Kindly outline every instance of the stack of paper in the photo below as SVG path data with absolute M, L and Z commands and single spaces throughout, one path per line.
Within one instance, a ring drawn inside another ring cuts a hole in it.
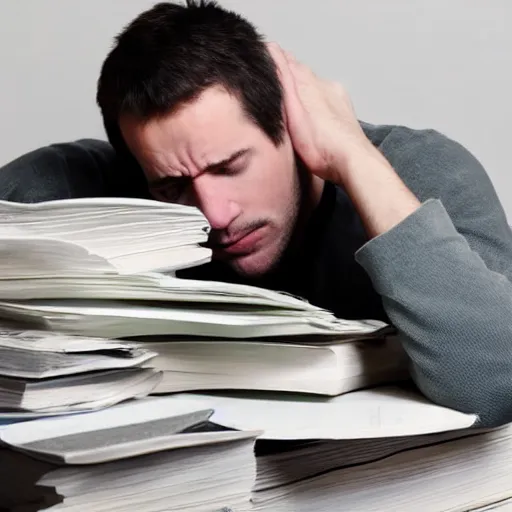
M 62 331 L 91 336 L 119 337 L 159 335 L 181 335 L 241 338 L 253 338 L 274 336 L 323 335 L 337 335 L 351 338 L 375 335 L 386 326 L 380 322 L 345 320 L 338 319 L 321 311 L 299 311 L 294 309 L 254 308 L 234 305 L 218 307 L 214 304 L 206 305 L 187 305 L 175 303 L 127 301 L 73 300 L 64 301 L 38 300 L 19 302 L 0 302 L 0 310 L 6 317 L 39 324 L 51 330 Z
M 507 500 L 512 497 L 512 480 L 510 476 L 510 460 L 512 456 L 512 426 L 486 431 L 475 428 L 476 416 L 451 410 L 431 403 L 414 390 L 395 387 L 382 387 L 331 398 L 316 397 L 251 394 L 225 396 L 190 394 L 175 395 L 174 399 L 215 409 L 210 421 L 227 428 L 262 429 L 256 444 L 257 475 L 252 494 L 253 510 L 268 512 L 330 512 L 334 510 L 400 512 L 419 510 L 428 512 L 469 511 L 485 506 L 508 507 Z
M 476 416 L 454 411 L 429 403 L 416 392 L 393 387 L 361 391 L 334 398 L 244 396 L 240 397 L 185 394 L 127 402 L 99 412 L 13 424 L 0 430 L 0 441 L 12 449 L 0 451 L 0 504 L 13 511 L 42 510 L 91 511 L 177 511 L 200 512 L 223 510 L 277 512 L 329 512 L 333 510 L 403 512 L 413 509 L 429 512 L 465 511 L 492 508 L 505 511 L 512 493 L 509 462 L 512 455 L 512 427 L 486 431 L 472 429 Z
M 254 438 L 259 432 L 208 431 L 208 420 L 213 411 L 197 408 L 195 404 L 175 403 L 155 403 L 153 407 L 143 401 L 135 401 L 98 412 L 13 424 L 0 430 L 0 440 L 13 449 L 0 450 L 0 508 L 28 511 L 45 509 L 54 510 L 99 512 L 106 511 L 170 511 L 209 512 L 227 508 L 242 512 L 251 510 L 250 493 L 255 480 Z
M 195 208 L 164 204 L 154 201 L 109 198 L 55 201 L 26 205 L 0 201 L 0 264 L 5 267 L 0 279 L 0 317 L 21 322 L 34 328 L 91 337 L 126 338 L 140 342 L 159 354 L 149 365 L 165 373 L 161 383 L 154 389 L 155 393 L 215 389 L 255 389 L 335 395 L 371 385 L 408 378 L 407 359 L 390 326 L 375 320 L 344 320 L 300 298 L 262 288 L 218 282 L 181 279 L 161 273 L 199 264 L 210 257 L 209 251 L 199 245 L 207 239 L 209 227 L 201 213 Z M 196 250 L 202 251 L 203 259 L 176 260 L 176 253 L 194 255 Z
M 413 390 L 396 387 L 382 387 L 331 398 L 276 395 L 272 397 L 254 394 L 224 396 L 192 394 L 176 395 L 174 400 L 196 401 L 198 405 L 215 409 L 210 421 L 228 428 L 248 429 L 257 428 L 263 431 L 256 444 L 257 476 L 252 495 L 253 510 L 264 512 L 330 512 L 334 510 L 400 512 L 419 510 L 428 512 L 469 511 L 485 506 L 507 507 L 506 500 L 512 497 L 512 480 L 510 476 L 510 460 L 512 456 L 512 426 L 486 431 L 475 429 L 476 416 L 455 411 L 433 404 Z
M 173 272 L 174 270 L 204 263 L 210 259 L 212 251 L 199 245 L 207 240 L 209 229 L 208 222 L 198 209 L 142 199 L 102 198 L 82 198 L 26 204 L 0 201 L 0 274 L 4 279 L 9 277 L 20 278 L 48 277 L 54 275 L 67 276 L 111 272 L 132 273 L 150 271 Z
M 388 334 L 388 328 L 381 322 L 340 320 L 322 310 L 260 306 L 255 308 L 248 305 L 202 303 L 109 301 L 39 300 L 19 302 L 0 302 L 0 313 L 7 317 L 22 320 L 39 328 L 72 333 L 84 336 L 99 336 L 115 338 L 130 338 L 140 346 L 157 353 L 158 357 L 149 362 L 152 367 L 164 372 L 162 380 L 155 389 L 155 393 L 213 389 L 250 389 L 314 393 L 334 395 L 380 383 L 408 379 L 408 359 L 398 339 Z
M 209 225 L 197 208 L 160 203 L 155 200 L 111 199 L 72 199 L 32 204 L 22 204 L 0 201 L 0 264 L 3 268 L 0 279 L 1 314 L 7 317 L 39 323 L 43 328 L 93 336 L 117 337 L 159 335 L 185 335 L 230 338 L 251 338 L 268 336 L 331 335 L 350 337 L 380 336 L 387 327 L 384 323 L 375 321 L 345 321 L 334 317 L 331 313 L 293 296 L 249 286 L 178 279 L 160 273 L 199 264 L 210 259 L 211 251 L 199 245 L 207 240 Z M 203 258 L 193 259 L 194 247 L 202 252 Z M 186 256 L 178 261 L 173 257 L 176 251 Z
M 99 273 L 84 275 L 62 276 L 58 270 L 51 276 L 16 278 L 17 261 L 12 259 L 9 273 L 0 276 L 0 299 L 9 300 L 48 299 L 92 299 L 158 301 L 200 304 L 206 307 L 210 304 L 219 306 L 230 305 L 243 305 L 257 309 L 261 307 L 309 312 L 330 317 L 328 312 L 301 299 L 287 294 L 253 286 L 214 281 L 204 281 L 178 278 L 160 273 L 152 272 L 132 274 L 112 273 Z
M 308 468 L 310 459 L 322 457 L 310 449 L 308 454 L 306 449 L 294 455 L 288 454 L 289 462 L 284 464 L 282 459 L 263 456 L 257 472 L 263 477 L 259 490 L 253 493 L 254 511 L 304 512 L 314 510 L 318 512 L 329 512 L 340 509 L 361 512 L 373 511 L 386 512 L 417 510 L 428 512 L 469 511 L 493 504 L 499 509 L 501 502 L 512 497 L 512 481 L 510 475 L 510 459 L 512 455 L 512 426 L 496 431 L 471 435 L 467 432 L 455 440 L 452 436 L 440 435 L 401 442 L 390 440 L 385 443 L 368 440 L 354 446 L 354 442 L 330 442 L 327 446 L 315 447 L 321 451 L 330 451 L 331 457 L 325 470 L 305 477 L 297 468 Z M 276 472 L 282 484 L 276 486 L 276 481 L 268 477 Z M 330 455 L 324 452 L 325 459 Z
M 415 391 L 394 387 L 358 389 L 407 378 L 407 358 L 391 326 L 372 320 L 344 320 L 297 297 L 247 286 L 177 279 L 174 271 L 207 262 L 212 254 L 204 246 L 210 227 L 197 209 L 151 201 L 113 198 L 68 200 L 28 205 L 0 202 L 0 317 L 40 331 L 0 332 L 0 419 L 14 422 L 0 428 L 0 508 L 21 512 L 44 509 L 77 512 L 165 511 L 198 512 L 242 511 L 287 512 L 347 510 L 352 512 L 465 511 L 499 504 L 504 510 L 512 494 L 509 461 L 512 456 L 512 428 L 480 433 L 473 430 L 477 417 L 434 405 Z M 165 397 L 147 397 L 151 393 L 176 393 Z M 210 394 L 178 393 L 186 390 L 206 391 Z M 68 413 L 43 420 L 32 417 Z
M 0 418 L 23 412 L 44 415 L 96 409 L 112 405 L 131 398 L 147 396 L 160 382 L 162 375 L 158 370 L 141 367 L 155 357 L 157 353 L 130 343 L 104 339 L 83 337 L 40 331 L 22 331 L 11 329 L 0 330 Z

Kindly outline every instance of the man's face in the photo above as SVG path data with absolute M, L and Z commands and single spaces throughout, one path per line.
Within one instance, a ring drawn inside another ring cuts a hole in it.
M 298 215 L 301 193 L 292 144 L 287 133 L 282 144 L 276 147 L 260 128 L 245 115 L 237 98 L 215 86 L 203 92 L 197 99 L 174 112 L 145 122 L 126 116 L 120 120 L 120 128 L 125 141 L 144 171 L 153 196 L 159 200 L 195 206 L 201 210 L 213 228 L 210 243 L 214 258 L 227 261 L 240 274 L 251 277 L 259 276 L 269 271 L 278 261 L 289 241 Z

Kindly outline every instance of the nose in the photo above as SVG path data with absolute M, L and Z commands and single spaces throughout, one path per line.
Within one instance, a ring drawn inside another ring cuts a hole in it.
M 208 221 L 213 230 L 225 230 L 240 213 L 240 209 L 237 203 L 230 198 L 231 191 L 229 186 L 225 181 L 216 179 L 215 176 L 204 174 L 194 180 L 193 188 L 196 206 L 200 209 Z

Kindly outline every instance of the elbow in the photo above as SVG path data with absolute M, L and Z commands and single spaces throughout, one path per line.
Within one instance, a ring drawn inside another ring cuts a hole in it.
M 499 398 L 499 393 L 492 394 L 492 389 L 491 392 L 491 396 L 489 396 L 489 402 L 485 404 L 480 402 L 476 402 L 473 404 L 469 404 L 471 408 L 478 418 L 474 426 L 476 428 L 494 428 L 506 425 L 507 424 L 512 423 L 512 394 L 505 397 Z
M 451 375 L 445 379 L 429 379 L 417 374 L 412 376 L 424 395 L 435 403 L 464 413 L 477 415 L 477 419 L 473 428 L 495 428 L 512 423 L 512 371 L 510 372 L 498 372 L 492 375 L 477 374 L 469 375 L 462 373 L 455 378 Z

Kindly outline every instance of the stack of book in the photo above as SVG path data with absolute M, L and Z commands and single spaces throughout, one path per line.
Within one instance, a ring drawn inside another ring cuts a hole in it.
M 373 320 L 344 320 L 299 298 L 265 289 L 221 282 L 181 279 L 174 276 L 177 270 L 209 261 L 212 251 L 200 245 L 207 240 L 209 225 L 198 209 L 146 200 L 88 198 L 29 204 L 0 202 L 0 317 L 39 329 L 84 336 L 136 341 L 157 355 L 148 364 L 164 374 L 154 393 L 215 389 L 246 389 L 335 395 L 364 387 L 407 377 L 407 358 L 389 325 Z
M 0 201 L 0 317 L 5 326 L 0 339 L 0 452 L 0 510 L 124 511 L 240 512 L 248 510 L 275 512 L 330 511 L 463 511 L 492 506 L 505 512 L 512 494 L 512 483 L 507 465 L 512 453 L 512 429 L 506 428 L 485 432 L 474 429 L 476 417 L 434 405 L 419 394 L 408 381 L 408 360 L 392 327 L 373 320 L 344 320 L 297 297 L 256 287 L 178 279 L 175 271 L 209 261 L 211 254 L 203 245 L 210 231 L 206 220 L 197 209 L 145 200 L 102 198 L 57 201 L 26 205 Z
M 430 512 L 484 510 L 508 511 L 512 500 L 512 481 L 510 477 L 510 460 L 512 456 L 512 426 L 487 432 L 470 429 L 476 418 L 428 403 L 415 394 L 398 388 L 385 387 L 380 390 L 358 391 L 322 401 L 276 399 L 281 404 L 271 404 L 261 397 L 244 398 L 223 397 L 218 402 L 212 396 L 187 394 L 153 397 L 117 405 L 97 412 L 41 419 L 13 424 L 0 429 L 0 440 L 5 448 L 0 450 L 0 502 L 5 510 L 24 512 L 40 510 L 78 511 L 207 512 L 233 511 L 286 512 L 331 512 L 335 510 L 394 512 L 417 510 Z M 264 430 L 252 430 L 258 424 Z
M 162 372 L 144 366 L 158 354 L 135 344 L 98 338 L 92 338 L 34 330 L 28 331 L 17 330 L 4 324 L 4 329 L 0 331 L 0 418 L 41 416 L 99 409 L 136 397 L 144 397 L 155 389 L 162 379 Z
M 0 509 L 24 512 L 41 510 L 92 511 L 211 511 L 220 510 L 227 505 L 235 510 L 245 511 L 251 508 L 250 495 L 256 472 L 254 449 L 255 438 L 260 432 L 245 432 L 207 428 L 212 411 L 183 403 L 150 403 L 140 400 L 92 413 L 50 418 L 12 424 L 0 430 L 1 440 L 8 448 L 0 449 Z

